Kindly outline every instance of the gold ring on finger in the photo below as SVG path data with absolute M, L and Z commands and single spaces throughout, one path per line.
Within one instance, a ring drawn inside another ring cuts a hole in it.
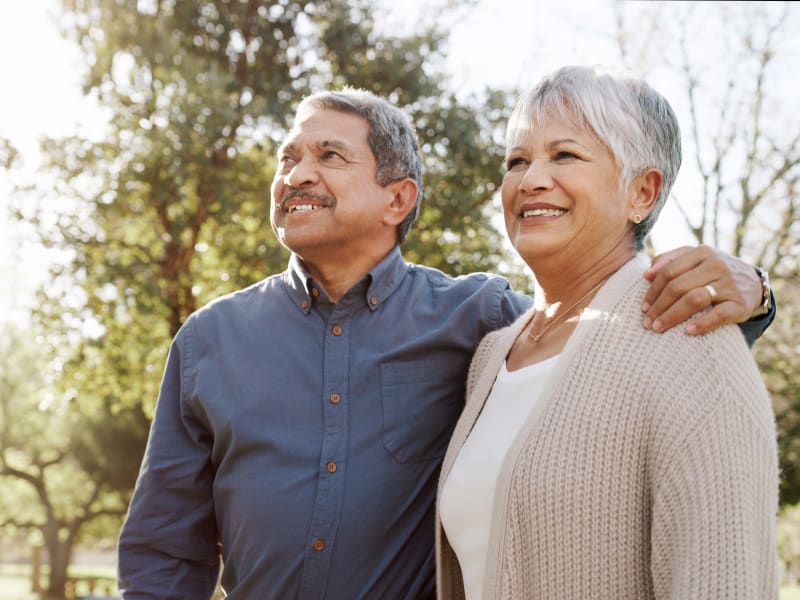
M 713 285 L 709 284 L 708 284 L 703 287 L 709 292 L 710 296 L 710 301 L 713 305 L 717 297 L 717 292 Z

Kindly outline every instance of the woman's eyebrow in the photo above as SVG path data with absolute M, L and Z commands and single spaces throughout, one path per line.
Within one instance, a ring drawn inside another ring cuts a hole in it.
M 578 141 L 572 138 L 561 138 L 559 139 L 553 140 L 547 143 L 547 147 L 550 148 L 563 144 L 570 143 L 578 145 L 582 145 Z

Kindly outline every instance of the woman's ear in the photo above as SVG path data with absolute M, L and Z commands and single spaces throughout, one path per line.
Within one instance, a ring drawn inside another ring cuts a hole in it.
M 385 212 L 384 221 L 387 225 L 396 226 L 402 222 L 415 206 L 417 198 L 418 188 L 416 182 L 411 178 L 404 179 L 395 181 L 388 184 L 387 188 L 391 193 L 391 200 L 387 206 Z
M 634 215 L 638 215 L 642 220 L 648 216 L 657 200 L 663 184 L 663 176 L 660 170 L 651 168 L 635 178 L 634 178 L 631 189 L 631 200 L 630 204 L 631 212 L 631 220 L 634 221 Z

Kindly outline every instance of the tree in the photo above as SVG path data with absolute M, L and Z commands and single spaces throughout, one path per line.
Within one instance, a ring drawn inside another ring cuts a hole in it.
M 800 425 L 800 381 L 793 330 L 794 319 L 799 309 L 796 283 L 800 254 L 800 189 L 800 119 L 786 95 L 787 77 L 798 69 L 796 35 L 800 13 L 792 3 L 714 3 L 686 4 L 654 3 L 647 5 L 617 4 L 617 39 L 623 60 L 630 70 L 664 81 L 663 90 L 676 107 L 684 133 L 684 163 L 681 190 L 673 199 L 696 242 L 714 245 L 766 268 L 771 274 L 779 303 L 779 317 L 754 350 L 770 392 L 777 416 L 782 470 L 781 504 L 800 501 L 800 447 L 796 441 Z
M 58 376 L 44 352 L 43 337 L 7 326 L 0 337 L 0 351 L 5 360 L 0 365 L 0 481 L 4 491 L 0 500 L 0 526 L 25 531 L 38 531 L 48 552 L 51 567 L 47 592 L 56 597 L 63 597 L 68 567 L 73 549 L 88 525 L 103 517 L 110 516 L 119 518 L 126 509 L 125 486 L 119 486 L 114 475 L 102 469 L 87 469 L 78 455 L 85 446 L 83 442 L 85 425 L 93 420 L 77 413 L 54 392 L 58 386 L 53 381 Z

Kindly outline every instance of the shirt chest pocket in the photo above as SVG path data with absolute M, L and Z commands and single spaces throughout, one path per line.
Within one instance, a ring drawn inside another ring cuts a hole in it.
M 432 364 L 429 360 L 383 364 L 381 368 L 382 401 L 383 409 L 383 428 L 382 439 L 384 447 L 401 463 L 417 462 L 438 459 L 444 455 L 450 436 L 464 404 L 464 379 L 466 375 L 465 367 L 459 364 Z

